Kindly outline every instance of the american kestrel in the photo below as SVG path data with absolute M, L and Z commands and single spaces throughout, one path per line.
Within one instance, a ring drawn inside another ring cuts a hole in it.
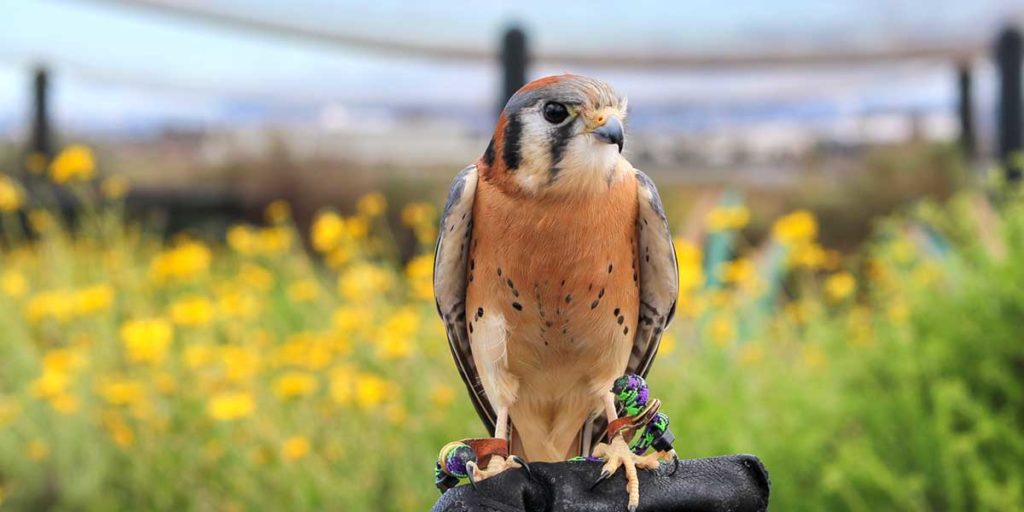
M 507 102 L 483 156 L 456 176 L 442 216 L 435 256 L 434 286 L 438 309 L 446 327 L 451 351 L 479 416 L 495 437 L 509 440 L 509 452 L 530 461 L 560 461 L 577 455 L 606 457 L 604 477 L 625 466 L 630 492 L 629 509 L 637 507 L 636 467 L 657 467 L 657 458 L 634 456 L 620 434 L 595 447 L 605 434 L 604 426 L 618 417 L 611 389 L 617 377 L 627 374 L 647 374 L 663 333 L 674 313 L 678 290 L 676 258 L 661 200 L 651 180 L 622 157 L 627 100 L 602 81 L 569 74 L 538 79 L 524 86 Z M 495 455 L 486 468 L 475 468 L 478 480 L 519 464 Z

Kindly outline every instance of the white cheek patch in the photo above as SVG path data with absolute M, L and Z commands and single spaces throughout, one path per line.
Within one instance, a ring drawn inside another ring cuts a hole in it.
M 617 175 L 616 170 L 620 156 L 615 145 L 598 141 L 591 135 L 580 135 L 573 138 L 566 147 L 561 160 L 558 166 L 559 170 L 554 181 L 550 186 L 553 190 L 571 190 L 596 192 L 607 189 Z
M 520 187 L 529 192 L 537 192 L 548 180 L 548 172 L 552 165 L 550 154 L 550 148 L 551 128 L 546 122 L 538 118 L 534 109 L 520 111 L 521 132 L 520 137 L 520 165 L 514 172 L 514 179 Z

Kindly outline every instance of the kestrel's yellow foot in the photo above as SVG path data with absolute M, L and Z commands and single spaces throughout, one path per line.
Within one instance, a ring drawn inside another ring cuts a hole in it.
M 481 468 L 474 462 L 469 462 L 467 465 L 469 480 L 473 484 L 497 475 L 508 469 L 524 467 L 519 458 L 513 455 L 507 458 L 498 455 L 493 455 L 488 463 L 486 468 Z
M 593 487 L 616 472 L 620 466 L 624 468 L 626 479 L 628 496 L 627 509 L 631 512 L 635 511 L 639 503 L 639 482 L 636 468 L 655 469 L 659 467 L 658 454 L 654 453 L 647 455 L 636 455 L 629 447 L 621 435 L 616 435 L 610 444 L 601 443 L 594 448 L 593 452 L 594 456 L 604 458 L 606 462 L 598 479 Z

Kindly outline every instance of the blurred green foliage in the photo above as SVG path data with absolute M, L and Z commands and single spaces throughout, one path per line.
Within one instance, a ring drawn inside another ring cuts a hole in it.
M 168 240 L 122 216 L 123 182 L 94 183 L 81 158 L 63 185 L 83 212 L 73 228 L 10 180 L 0 216 L 4 224 L 0 262 L 0 510 L 424 510 L 436 499 L 431 470 L 438 449 L 449 440 L 485 435 L 464 395 L 430 297 L 431 247 L 437 208 L 417 202 L 396 210 L 378 193 L 361 197 L 349 217 L 322 211 L 313 220 L 305 250 L 286 203 L 271 204 L 264 226 L 235 225 L 222 239 L 181 235 Z M 1024 269 L 1024 199 L 1012 189 L 1001 189 L 995 199 L 965 188 L 950 200 L 923 203 L 878 222 L 868 244 L 845 255 L 821 246 L 818 218 L 806 210 L 764 220 L 731 194 L 699 220 L 704 235 L 678 238 L 682 286 L 678 319 L 666 337 L 648 382 L 669 416 L 683 458 L 748 451 L 762 457 L 772 477 L 772 508 L 780 510 L 1014 510 L 1024 503 Z M 393 246 L 402 237 L 419 245 L 418 256 L 401 266 Z M 754 221 L 766 226 L 764 239 L 749 241 L 744 231 Z

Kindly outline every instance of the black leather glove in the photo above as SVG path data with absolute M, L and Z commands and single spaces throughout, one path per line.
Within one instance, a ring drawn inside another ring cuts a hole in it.
M 529 463 L 531 477 L 523 469 L 511 469 L 477 484 L 475 489 L 469 484 L 448 490 L 434 506 L 433 512 L 505 512 L 534 511 L 559 512 L 622 512 L 626 510 L 627 498 L 625 478 L 622 469 L 610 478 L 589 489 L 599 476 L 602 466 L 600 462 Z M 767 472 L 759 459 L 751 455 L 732 455 L 701 459 L 681 460 L 677 471 L 672 475 L 673 464 L 664 462 L 658 470 L 638 470 L 640 482 L 640 502 L 638 512 L 739 512 L 767 510 L 770 483 Z

